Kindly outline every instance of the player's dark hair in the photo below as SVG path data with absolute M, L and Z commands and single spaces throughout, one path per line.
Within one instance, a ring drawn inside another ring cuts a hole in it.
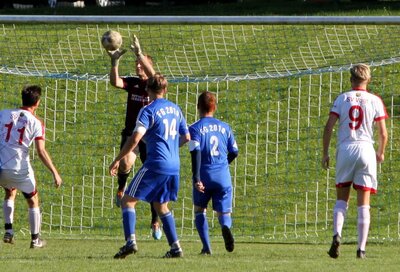
M 199 96 L 198 101 L 198 108 L 201 112 L 205 113 L 214 112 L 216 109 L 216 98 L 214 94 L 210 92 L 206 91 L 205 91 Z
M 152 93 L 160 94 L 165 90 L 167 89 L 167 85 L 168 85 L 167 81 L 164 76 L 160 73 L 157 73 L 148 79 L 147 84 L 147 88 L 148 90 L 154 92 Z
M 22 105 L 25 106 L 29 107 L 35 105 L 39 100 L 41 96 L 41 87 L 37 85 L 29 85 L 24 87 L 21 93 L 22 99 Z

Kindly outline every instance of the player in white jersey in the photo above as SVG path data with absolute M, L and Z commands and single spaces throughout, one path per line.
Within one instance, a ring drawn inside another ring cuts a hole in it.
M 18 109 L 8 109 L 0 111 L 0 186 L 8 190 L 17 189 L 22 192 L 27 201 L 29 209 L 29 219 L 31 234 L 31 248 L 40 248 L 44 246 L 44 242 L 39 237 L 41 218 L 37 188 L 33 170 L 30 163 L 29 152 L 29 148 L 34 141 L 38 156 L 43 163 L 52 173 L 56 187 L 61 186 L 62 180 L 49 155 L 45 148 L 45 141 L 44 127 L 39 119 L 35 116 L 35 112 L 40 103 L 41 90 L 40 86 L 33 85 L 25 87 L 22 91 L 22 107 Z
M 350 70 L 351 91 L 340 94 L 335 100 L 325 127 L 323 138 L 323 152 L 322 165 L 324 169 L 329 169 L 329 146 L 334 126 L 339 121 L 336 158 L 336 184 L 337 198 L 333 213 L 333 242 L 328 253 L 330 257 L 335 258 L 339 257 L 339 249 L 343 226 L 349 202 L 351 184 L 357 191 L 358 221 L 358 243 L 357 258 L 365 258 L 365 250 L 370 223 L 370 195 L 377 193 L 377 163 L 384 162 L 384 153 L 388 138 L 385 121 L 388 117 L 383 101 L 377 96 L 367 91 L 367 86 L 371 79 L 370 68 L 365 64 L 356 64 Z M 377 127 L 378 135 L 378 147 L 375 152 L 373 130 L 375 125 Z

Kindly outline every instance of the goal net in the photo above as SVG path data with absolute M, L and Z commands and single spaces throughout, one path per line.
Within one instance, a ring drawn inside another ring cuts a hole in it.
M 325 241 L 332 238 L 332 209 L 335 203 L 334 158 L 335 137 L 331 146 L 332 167 L 328 172 L 321 168 L 322 133 L 332 103 L 336 96 L 350 87 L 348 70 L 352 64 L 363 62 L 372 65 L 372 79 L 370 91 L 382 97 L 390 117 L 387 122 L 389 137 L 385 162 L 379 166 L 379 181 L 378 194 L 372 198 L 370 240 L 400 240 L 400 186 L 397 178 L 400 174 L 400 130 L 399 125 L 400 103 L 400 35 L 398 22 L 392 21 L 377 24 L 353 21 L 349 23 L 345 18 L 331 18 L 330 22 L 285 21 L 251 22 L 235 17 L 230 21 L 225 18 L 201 18 L 200 22 L 151 22 L 147 17 L 141 22 L 135 22 L 134 18 L 102 17 L 100 24 L 96 18 L 79 17 L 68 21 L 68 16 L 56 22 L 49 16 L 36 23 L 28 23 L 20 18 L 0 17 L 0 109 L 20 107 L 20 91 L 25 84 L 40 84 L 44 91 L 41 104 L 37 114 L 46 125 L 46 146 L 64 181 L 63 187 L 55 191 L 51 175 L 32 150 L 31 157 L 37 180 L 43 217 L 42 232 L 55 236 L 97 237 L 122 237 L 121 210 L 114 205 L 117 180 L 108 174 L 108 166 L 119 151 L 120 133 L 124 123 L 126 93 L 111 86 L 109 82 L 110 59 L 100 44 L 100 36 L 109 29 L 118 30 L 123 35 L 123 47 L 128 49 L 133 35 L 139 36 L 143 50 L 154 58 L 155 69 L 167 76 L 169 83 L 167 98 L 177 103 L 182 109 L 189 124 L 197 120 L 196 99 L 202 91 L 207 90 L 216 94 L 218 101 L 217 117 L 229 123 L 233 129 L 239 146 L 239 156 L 230 167 L 234 189 L 233 232 L 237 239 L 263 241 Z M 197 238 L 191 196 L 192 192 L 190 154 L 186 145 L 181 150 L 181 182 L 178 201 L 171 204 L 180 237 Z M 150 213 L 148 204 L 141 203 L 137 208 L 137 235 L 143 238 L 150 237 Z M 15 227 L 18 233 L 29 234 L 24 197 L 19 193 L 16 204 Z M 350 240 L 356 238 L 357 210 L 353 191 L 343 236 Z M 134 55 L 129 52 L 120 60 L 120 74 L 125 76 L 134 74 Z M 220 235 L 219 222 L 209 206 L 208 218 L 212 235 Z M 141 165 L 137 160 L 135 170 Z

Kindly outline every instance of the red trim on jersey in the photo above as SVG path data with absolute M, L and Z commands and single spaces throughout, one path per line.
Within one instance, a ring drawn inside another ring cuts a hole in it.
M 386 116 L 382 116 L 374 119 L 374 121 L 378 121 L 383 120 L 388 118 L 387 114 Z
M 379 95 L 373 94 L 376 96 L 380 99 L 383 105 L 385 114 L 384 116 L 376 118 L 376 119 L 373 120 L 378 121 L 380 120 L 389 118 L 389 116 L 387 112 L 386 107 L 382 99 Z
M 44 136 L 40 136 L 38 137 L 37 137 L 34 139 L 35 141 L 40 140 L 45 140 Z
M 23 194 L 25 198 L 25 199 L 29 199 L 36 195 L 38 192 L 36 188 L 35 189 L 33 192 L 29 193 L 24 193 L 23 191 Z
M 352 88 L 352 90 L 360 91 L 364 91 L 368 92 L 369 91 L 358 87 L 354 87 L 356 88 Z
M 352 186 L 350 185 L 354 182 L 350 181 L 346 181 L 348 182 L 345 182 L 337 184 L 336 185 L 337 188 L 342 188 Z
M 377 192 L 377 190 L 373 188 L 363 186 L 359 185 L 353 184 L 353 188 L 357 190 L 368 191 L 370 191 L 371 194 L 376 194 Z
M 338 117 L 339 118 L 340 117 L 338 113 L 331 111 L 330 114 L 332 114 Z

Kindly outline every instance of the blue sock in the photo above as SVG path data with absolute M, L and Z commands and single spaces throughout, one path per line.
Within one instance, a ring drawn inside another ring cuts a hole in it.
M 136 216 L 135 208 L 123 208 L 122 210 L 123 224 L 125 239 L 127 242 L 131 237 L 131 235 L 135 234 Z
M 207 251 L 211 251 L 209 235 L 209 231 L 208 222 L 206 216 L 207 215 L 203 212 L 197 212 L 199 213 L 195 213 L 195 224 L 199 235 L 203 245 L 203 250 Z
M 222 214 L 222 215 L 218 217 L 218 220 L 221 226 L 221 227 L 226 226 L 229 228 L 233 227 L 232 226 L 232 220 L 230 214 Z
M 161 220 L 163 225 L 163 229 L 166 237 L 170 246 L 175 242 L 179 241 L 178 240 L 175 224 L 175 221 L 173 216 L 171 212 L 168 212 L 168 213 L 161 216 L 160 217 Z

